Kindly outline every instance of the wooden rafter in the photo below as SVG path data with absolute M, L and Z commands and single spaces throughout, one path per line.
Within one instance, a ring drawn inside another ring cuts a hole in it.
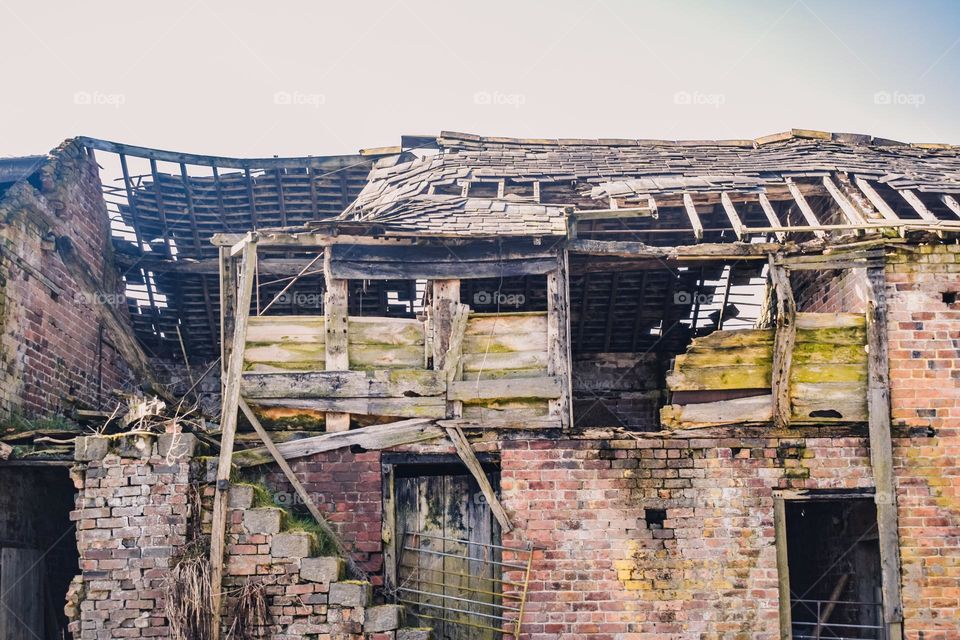
M 778 229 L 782 228 L 781 223 L 771 202 L 765 193 L 761 193 L 758 195 L 759 203 L 772 229 Z M 786 241 L 786 233 L 783 231 L 774 231 L 776 239 L 780 242 Z
M 865 179 L 858 176 L 855 179 L 855 183 L 882 217 L 890 221 L 900 221 L 899 217 L 892 208 L 880 195 L 870 183 Z
M 960 204 L 953 196 L 948 194 L 941 195 L 941 200 L 946 207 L 954 214 L 960 218 Z
M 724 210 L 738 240 L 742 240 L 745 236 L 744 226 L 740 218 L 728 193 L 724 191 L 721 195 L 721 203 Z
M 791 178 L 785 178 L 786 183 L 790 192 L 800 211 L 807 223 L 813 230 L 814 235 L 819 238 L 825 237 L 826 232 L 819 228 L 821 224 L 807 201 L 801 191 Z
M 920 199 L 914 191 L 907 189 L 897 191 L 903 198 L 907 202 L 908 202 L 917 214 L 923 219 L 930 222 L 938 222 L 938 218 L 934 215 Z
M 689 193 L 684 193 L 683 198 L 684 208 L 689 220 L 694 233 L 695 238 L 698 243 L 703 240 L 703 226 L 694 204 L 692 197 Z
M 867 221 L 846 197 L 838 186 L 833 181 L 829 176 L 823 176 L 823 183 L 827 191 L 839 207 L 842 213 L 849 223 L 858 225 L 867 223 Z

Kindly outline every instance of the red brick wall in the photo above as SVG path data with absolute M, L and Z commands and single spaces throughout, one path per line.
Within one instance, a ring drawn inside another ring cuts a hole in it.
M 380 452 L 353 453 L 348 449 L 320 453 L 295 461 L 291 465 L 311 497 L 348 547 L 359 566 L 371 574 L 371 581 L 376 585 L 382 584 L 382 500 Z M 299 498 L 280 471 L 272 468 L 266 481 L 275 492 L 275 499 L 283 506 L 298 506 Z
M 52 241 L 54 236 L 67 237 L 74 250 L 104 284 L 104 290 L 114 292 L 106 302 L 126 307 L 120 281 L 113 272 L 108 216 L 102 197 L 96 165 L 77 144 L 64 144 L 40 171 L 37 187 L 25 183 L 13 188 L 7 195 L 0 212 L 7 223 L 0 231 L 9 251 L 30 267 L 26 268 L 5 255 L 0 264 L 0 413 L 20 412 L 29 416 L 48 416 L 63 413 L 74 405 L 86 408 L 103 408 L 110 403 L 110 391 L 132 386 L 125 365 L 113 347 L 110 334 L 104 335 L 93 307 L 92 295 L 79 288 L 61 261 Z M 59 296 L 35 274 L 41 274 L 60 290 Z
M 866 279 L 865 269 L 853 269 L 851 270 L 802 271 L 792 273 L 791 282 L 799 312 L 842 312 L 861 313 L 865 311 Z
M 768 439 L 764 438 L 652 438 L 615 440 L 514 441 L 503 444 L 501 486 L 504 503 L 517 528 L 504 541 L 517 544 L 531 541 L 547 548 L 535 556 L 523 636 L 527 640 L 588 637 L 598 640 L 656 637 L 671 638 L 778 638 L 778 589 L 773 526 L 773 490 L 779 488 L 865 488 L 873 485 L 863 438 Z M 644 508 L 666 508 L 668 517 L 663 530 L 649 530 L 644 519 Z M 518 573 L 506 576 L 510 581 L 523 578 Z
M 944 295 L 960 291 L 960 250 L 955 246 L 924 246 L 917 255 L 906 253 L 891 258 L 887 271 L 892 416 L 895 424 L 914 436 L 893 439 L 902 558 L 905 625 L 907 638 L 928 640 L 960 638 L 960 304 L 944 302 Z

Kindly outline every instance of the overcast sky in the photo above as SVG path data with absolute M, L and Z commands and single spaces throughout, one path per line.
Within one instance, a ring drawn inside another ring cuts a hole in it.
M 603 137 L 680 139 L 751 138 L 795 127 L 864 133 L 906 141 L 960 143 L 960 2 L 811 0 L 752 2 L 628 2 L 623 0 L 432 2 L 413 0 L 333 2 L 200 1 L 151 3 L 111 2 L 47 2 L 0 0 L 0 48 L 4 56 L 0 156 L 43 153 L 71 135 L 85 135 L 164 149 L 231 156 L 350 154 L 361 148 L 399 144 L 400 134 L 435 134 L 442 130 L 527 137 Z

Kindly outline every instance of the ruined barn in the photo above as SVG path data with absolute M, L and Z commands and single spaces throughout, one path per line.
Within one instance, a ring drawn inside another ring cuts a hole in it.
M 753 140 L 691 141 L 488 138 L 460 133 L 402 137 L 401 144 L 344 156 L 238 159 L 170 152 L 86 138 L 68 141 L 46 156 L 2 160 L 0 406 L 7 415 L 0 461 L 2 637 L 339 638 L 460 640 L 578 638 L 771 638 L 946 639 L 960 637 L 960 467 L 957 462 L 960 409 L 960 154 L 954 146 L 908 144 L 862 135 L 796 130 Z

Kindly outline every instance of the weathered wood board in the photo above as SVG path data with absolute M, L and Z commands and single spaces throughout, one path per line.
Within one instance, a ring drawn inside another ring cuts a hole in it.
M 0 634 L 2 640 L 29 640 L 46 637 L 44 621 L 45 581 L 43 555 L 39 549 L 4 547 L 0 553 Z
M 866 420 L 866 395 L 867 361 L 865 319 L 863 315 L 844 313 L 798 313 L 797 329 L 789 373 L 790 422 L 861 422 Z M 735 331 L 718 331 L 693 341 L 686 353 L 677 356 L 673 370 L 666 376 L 670 391 L 730 391 L 752 389 L 760 390 L 762 395 L 695 404 L 673 404 L 661 410 L 662 424 L 666 427 L 769 421 L 770 413 L 763 406 L 771 397 L 761 392 L 771 387 L 774 334 L 772 328 Z

